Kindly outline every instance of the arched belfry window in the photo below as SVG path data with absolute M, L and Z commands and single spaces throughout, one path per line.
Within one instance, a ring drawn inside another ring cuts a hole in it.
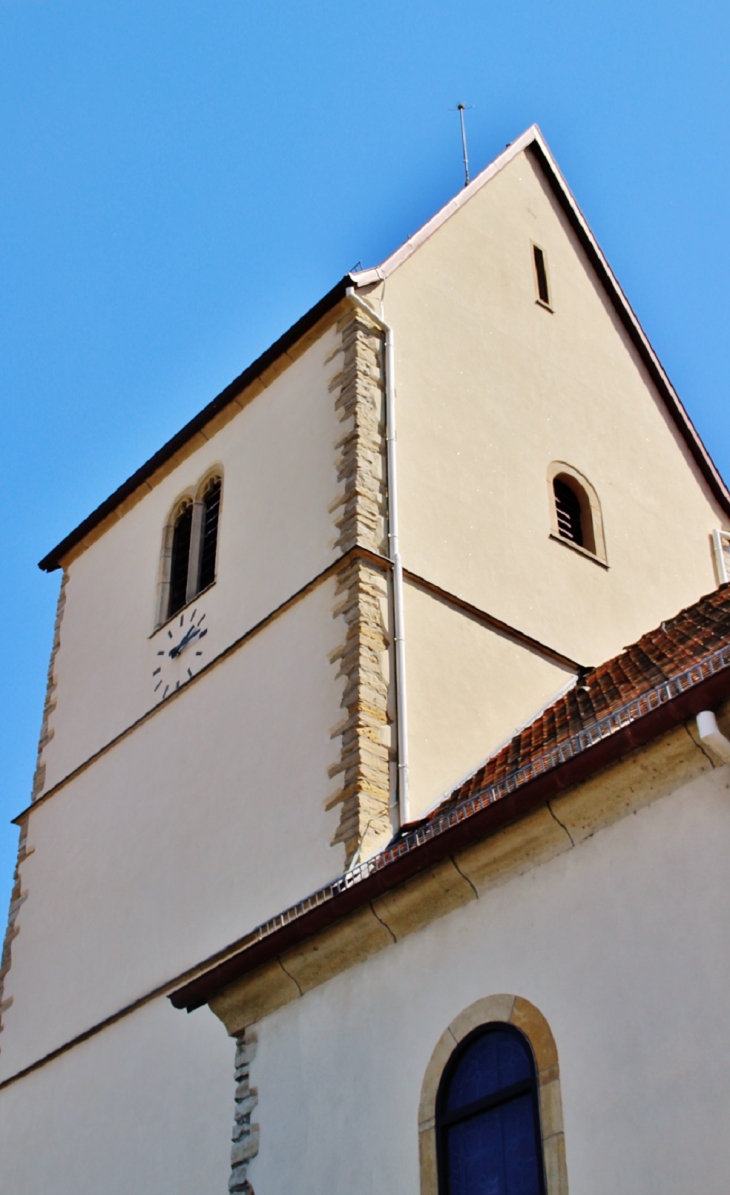
M 170 571 L 169 605 L 166 615 L 171 617 L 186 604 L 187 585 L 190 555 L 193 511 L 193 502 L 188 500 L 183 503 L 174 522 Z
M 573 487 L 564 478 L 556 477 L 553 483 L 558 529 L 560 536 L 573 542 L 582 547 L 584 543 L 583 523 L 580 498 Z
M 217 546 L 222 490 L 222 479 L 217 473 L 206 477 L 194 495 L 190 494 L 179 500 L 164 531 L 157 619 L 158 625 L 173 616 L 201 592 L 213 583 L 216 577 Z
M 198 585 L 198 590 L 202 590 L 212 583 L 215 579 L 218 526 L 221 497 L 221 478 L 216 476 L 209 479 L 205 486 L 202 497 L 203 512 L 201 534 L 200 571 Z
M 514 1025 L 493 1022 L 477 1029 L 467 1036 L 452 1056 L 442 1078 L 437 1099 L 436 1116 L 438 1151 L 439 1195 L 545 1195 L 537 1074 L 534 1057 L 527 1038 Z
M 548 472 L 551 530 L 552 537 L 579 549 L 593 557 L 599 563 L 607 565 L 605 540 L 601 507 L 596 491 L 587 478 L 565 462 L 555 461 L 549 467 Z

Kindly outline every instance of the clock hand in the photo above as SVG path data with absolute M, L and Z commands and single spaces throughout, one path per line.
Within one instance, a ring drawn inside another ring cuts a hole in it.
M 170 658 L 175 659 L 184 649 L 190 641 L 201 633 L 198 627 L 191 627 L 187 632 L 179 644 L 170 649 L 169 654 Z

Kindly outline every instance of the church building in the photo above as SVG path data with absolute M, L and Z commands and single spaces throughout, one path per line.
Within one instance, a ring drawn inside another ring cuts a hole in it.
M 643 1193 L 725 1195 L 730 1168 L 728 1036 L 722 1028 L 730 979 L 730 585 L 730 495 L 619 286 L 541 134 L 534 125 L 381 265 L 349 274 L 40 562 L 62 575 L 37 764 L 29 805 L 18 813 L 19 855 L 0 972 L 0 1189 L 11 1195 L 292 1195 L 607 1195 Z

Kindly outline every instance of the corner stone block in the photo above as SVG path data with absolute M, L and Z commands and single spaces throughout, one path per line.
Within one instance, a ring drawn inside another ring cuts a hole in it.
M 238 1142 L 234 1144 L 231 1153 L 231 1166 L 235 1167 L 250 1160 L 258 1154 L 259 1148 L 259 1129 L 257 1125 L 252 1125 L 249 1134 Z

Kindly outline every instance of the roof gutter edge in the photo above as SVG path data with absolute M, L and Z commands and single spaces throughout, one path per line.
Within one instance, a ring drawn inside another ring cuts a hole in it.
M 435 837 L 425 837 L 414 850 L 394 858 L 390 863 L 348 887 L 346 875 L 325 886 L 328 896 L 317 902 L 315 893 L 308 911 L 288 921 L 286 911 L 271 920 L 281 925 L 265 937 L 256 938 L 257 931 L 200 965 L 203 970 L 167 996 L 175 1008 L 191 1011 L 207 1003 L 220 991 L 290 947 L 305 940 L 453 853 L 521 818 L 555 796 L 652 741 L 705 708 L 716 706 L 727 695 L 730 687 L 727 666 L 583 751 L 446 829 Z

